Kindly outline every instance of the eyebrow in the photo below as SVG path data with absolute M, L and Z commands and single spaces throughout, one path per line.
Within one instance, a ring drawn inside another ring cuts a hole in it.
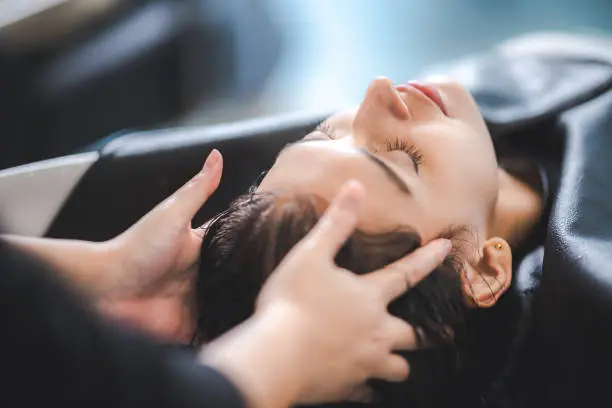
M 358 151 L 363 155 L 381 168 L 392 182 L 397 186 L 400 191 L 406 194 L 411 195 L 410 189 L 403 179 L 398 175 L 396 171 L 392 169 L 389 165 L 366 149 L 362 148 L 357 148 Z
M 389 165 L 366 149 L 362 148 L 356 147 L 356 150 L 361 154 L 379 167 L 386 174 L 388 178 L 402 193 L 410 195 L 412 194 L 410 188 L 402 178 L 398 175 L 396 171 L 392 169 Z M 318 139 L 315 138 L 311 139 L 303 139 L 287 144 L 283 150 L 292 146 L 313 141 L 329 140 L 328 138 L 324 138 Z

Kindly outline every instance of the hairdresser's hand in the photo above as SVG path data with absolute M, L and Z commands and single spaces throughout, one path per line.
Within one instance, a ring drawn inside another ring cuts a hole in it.
M 201 171 L 177 191 L 157 206 L 121 235 L 104 244 L 114 249 L 117 269 L 113 274 L 114 280 L 107 296 L 103 297 L 99 305 L 104 312 L 138 326 L 165 339 L 188 339 L 193 331 L 191 326 L 193 321 L 192 294 L 202 238 L 200 231 L 191 227 L 191 222 L 193 217 L 219 185 L 223 166 L 221 153 L 213 149 Z
M 406 360 L 392 351 L 415 349 L 416 341 L 414 329 L 398 318 L 392 316 L 386 311 L 390 302 L 417 284 L 442 262 L 450 249 L 450 242 L 440 240 L 381 270 L 361 276 L 335 266 L 334 259 L 338 251 L 354 230 L 364 194 L 362 187 L 356 183 L 348 183 L 310 234 L 291 251 L 264 287 L 257 305 L 257 313 L 266 314 L 270 309 L 291 308 L 303 326 L 303 333 L 308 342 L 308 358 L 303 367 L 307 381 L 301 393 L 301 402 L 317 402 L 343 398 L 370 377 L 400 382 L 408 376 L 409 368 Z
M 412 327 L 387 312 L 388 304 L 420 281 L 442 262 L 450 249 L 450 243 L 445 240 L 435 241 L 381 270 L 360 276 L 336 266 L 334 259 L 339 249 L 355 229 L 364 194 L 362 186 L 353 182 L 344 187 L 315 228 L 290 252 L 265 284 L 257 303 L 255 316 L 240 329 L 211 345 L 207 361 L 223 370 L 239 384 L 251 389 L 252 401 L 264 400 L 263 396 L 268 395 L 267 402 L 275 401 L 313 403 L 346 399 L 370 377 L 399 382 L 408 376 L 409 368 L 407 362 L 392 351 L 416 348 L 415 332 Z M 276 389 L 286 395 L 271 397 Z M 258 345 L 262 332 L 269 336 Z M 232 364 L 241 366 L 234 370 Z

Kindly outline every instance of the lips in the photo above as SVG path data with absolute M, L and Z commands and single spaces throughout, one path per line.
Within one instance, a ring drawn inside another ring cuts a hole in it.
M 416 81 L 409 81 L 406 85 L 401 85 L 397 88 L 401 89 L 401 87 L 410 87 L 417 90 L 423 94 L 435 104 L 441 110 L 444 115 L 447 115 L 446 107 L 444 103 L 440 94 L 435 87 Z

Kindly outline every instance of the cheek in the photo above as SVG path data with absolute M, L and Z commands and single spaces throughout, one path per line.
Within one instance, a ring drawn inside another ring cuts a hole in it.
M 497 168 L 494 162 L 483 154 L 479 155 L 475 149 L 470 152 L 461 153 L 459 156 L 455 155 L 449 155 L 449 159 L 441 164 L 442 169 L 439 174 L 440 176 L 439 185 L 444 188 L 442 192 L 450 202 L 457 200 L 473 201 L 477 202 L 488 201 L 490 196 L 497 190 Z
M 498 165 L 492 140 L 487 130 L 477 132 L 470 124 L 457 120 L 451 120 L 438 130 L 439 139 L 436 144 L 438 154 L 434 153 L 438 161 L 437 165 L 445 169 L 448 177 L 452 178 L 453 182 L 471 190 L 476 190 L 480 187 L 485 188 L 495 182 Z
M 428 174 L 424 174 L 424 180 L 427 186 L 427 191 L 431 194 L 430 201 L 436 206 L 439 213 L 448 213 L 452 223 L 466 223 L 475 222 L 483 216 L 494 203 L 497 197 L 498 185 L 498 176 L 497 165 L 493 150 L 469 140 L 462 140 L 458 137 L 451 140 L 447 139 L 445 143 L 439 143 L 431 157 L 430 168 Z
M 438 88 L 447 106 L 447 111 L 450 117 L 456 119 L 460 120 L 468 124 L 477 132 L 481 132 L 488 133 L 483 117 L 473 97 L 469 91 L 458 82 L 447 78 L 437 78 L 437 84 Z

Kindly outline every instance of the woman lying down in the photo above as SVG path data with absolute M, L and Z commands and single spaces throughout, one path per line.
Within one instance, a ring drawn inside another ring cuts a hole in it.
M 358 274 L 375 270 L 411 252 L 423 244 L 440 237 L 450 238 L 455 245 L 452 255 L 425 280 L 389 306 L 393 314 L 419 328 L 422 350 L 406 355 L 412 368 L 409 381 L 399 384 L 373 383 L 381 407 L 478 406 L 498 377 L 513 349 L 521 315 L 521 295 L 509 290 L 513 285 L 513 257 L 520 259 L 542 244 L 554 177 L 552 168 L 539 159 L 508 159 L 500 167 L 489 131 L 471 94 L 459 84 L 451 81 L 419 82 L 397 85 L 384 77 L 372 81 L 359 108 L 332 115 L 302 139 L 285 147 L 260 183 L 208 224 L 201 251 L 201 270 L 197 285 L 197 297 L 202 301 L 193 342 L 198 345 L 210 341 L 251 316 L 259 289 L 283 257 L 314 225 L 340 186 L 350 179 L 357 179 L 366 187 L 367 197 L 357 230 L 337 255 L 337 264 Z

